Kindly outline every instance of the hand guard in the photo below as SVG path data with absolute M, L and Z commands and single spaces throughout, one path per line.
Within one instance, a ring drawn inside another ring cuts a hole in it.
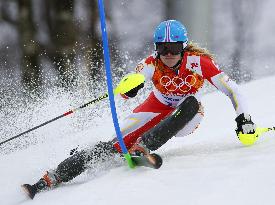
M 144 83 L 141 83 L 141 84 L 127 92 L 123 94 L 122 95 L 122 96 L 127 98 L 131 98 L 135 97 L 140 89 L 144 87 Z
M 236 131 L 238 135 L 240 132 L 244 134 L 254 134 L 256 129 L 256 128 L 255 124 L 251 121 L 251 116 L 247 114 L 245 114 L 243 113 L 239 115 L 235 120 L 237 123 L 237 127 Z
M 234 120 L 237 122 L 237 126 L 236 130 L 235 130 L 240 141 L 245 145 L 251 145 L 255 143 L 255 142 L 258 138 L 257 134 L 255 133 L 256 129 L 256 125 L 252 122 L 251 117 L 250 115 L 242 113 Z

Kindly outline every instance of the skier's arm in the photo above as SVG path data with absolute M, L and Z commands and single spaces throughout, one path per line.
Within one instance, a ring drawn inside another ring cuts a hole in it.
M 243 113 L 248 113 L 246 102 L 242 94 L 238 85 L 228 77 L 225 73 L 221 72 L 221 73 L 216 75 L 211 78 L 212 84 L 219 90 L 229 97 L 233 105 L 237 115 L 238 116 Z
M 242 133 L 246 134 L 247 133 L 254 133 L 256 128 L 256 126 L 251 119 L 251 117 L 248 113 L 246 102 L 238 85 L 232 80 L 224 73 L 220 71 L 218 67 L 213 60 L 207 59 L 203 59 L 202 62 L 203 73 L 205 78 L 219 90 L 229 97 L 233 105 L 236 112 L 237 116 L 235 120 L 237 124 L 236 132 L 237 134 Z
M 240 90 L 238 85 L 228 77 L 225 73 L 220 70 L 218 66 L 214 61 L 209 58 L 202 56 L 200 60 L 202 71 L 203 78 L 207 80 L 219 90 L 229 97 L 233 105 L 237 115 L 238 116 L 243 113 L 248 113 L 248 112 L 245 100 Z
M 242 133 L 247 134 L 247 133 L 251 134 L 255 133 L 256 126 L 251 119 L 251 117 L 248 113 L 246 103 L 240 91 L 239 86 L 226 75 L 223 73 L 221 73 L 211 78 L 213 85 L 216 87 L 230 98 L 235 109 L 237 114 L 237 116 L 235 120 L 237 124 L 236 132 L 239 137 L 239 133 Z M 242 143 L 244 139 L 239 138 Z

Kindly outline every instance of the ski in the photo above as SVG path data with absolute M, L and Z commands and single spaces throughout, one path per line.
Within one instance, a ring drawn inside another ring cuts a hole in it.
M 162 164 L 162 160 L 161 156 L 157 155 L 159 154 L 151 153 L 153 154 L 149 154 L 142 156 L 137 156 L 135 155 L 131 156 L 133 161 L 134 162 L 136 166 L 142 166 L 151 168 L 155 169 L 159 169 L 160 168 Z
M 33 199 L 37 192 L 37 190 L 35 186 L 33 185 L 28 184 L 25 184 L 21 185 L 21 186 L 23 190 L 30 198 L 31 199 Z

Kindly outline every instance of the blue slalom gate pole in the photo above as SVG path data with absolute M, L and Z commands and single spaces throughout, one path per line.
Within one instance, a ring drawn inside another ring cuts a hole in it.
M 98 3 L 100 18 L 102 35 L 103 47 L 104 56 L 105 66 L 107 81 L 108 92 L 111 110 L 114 125 L 118 141 L 124 156 L 127 161 L 130 168 L 134 168 L 135 166 L 123 140 L 123 139 L 119 125 L 117 116 L 113 90 L 112 81 L 112 77 L 110 64 L 110 60 L 109 49 L 107 31 L 106 27 L 105 18 L 104 5 L 103 0 L 98 0 Z

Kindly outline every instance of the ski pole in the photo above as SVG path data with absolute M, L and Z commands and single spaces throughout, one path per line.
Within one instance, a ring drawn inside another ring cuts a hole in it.
M 265 128 L 258 127 L 257 129 L 256 127 L 256 134 L 257 132 L 259 136 L 260 135 L 266 132 L 271 131 L 275 131 L 275 127 L 271 127 Z
M 94 99 L 78 107 L 79 108 L 72 109 L 68 111 L 63 114 L 45 122 L 32 128 L 21 133 L 2 142 L 0 142 L 0 145 L 4 144 L 23 135 L 39 128 L 52 122 L 76 112 L 77 111 L 88 106 L 96 103 L 103 100 L 103 99 L 108 98 L 108 94 L 107 93 Z M 114 91 L 114 93 L 115 95 L 120 93 L 123 94 L 138 86 L 139 85 L 144 82 L 145 79 L 143 75 L 141 74 L 132 74 L 125 76 L 120 82 Z
M 2 142 L 0 142 L 0 146 L 1 145 L 12 140 L 17 138 L 23 135 L 39 128 L 52 122 L 57 120 L 61 118 L 69 115 L 73 113 L 74 113 L 80 109 L 81 109 L 88 106 L 89 105 L 94 104 L 108 97 L 108 94 L 105 94 L 84 104 L 77 108 L 73 109 L 72 109 L 68 111 L 63 114 L 56 117 L 41 124 L 34 127 L 19 134 L 6 140 Z

